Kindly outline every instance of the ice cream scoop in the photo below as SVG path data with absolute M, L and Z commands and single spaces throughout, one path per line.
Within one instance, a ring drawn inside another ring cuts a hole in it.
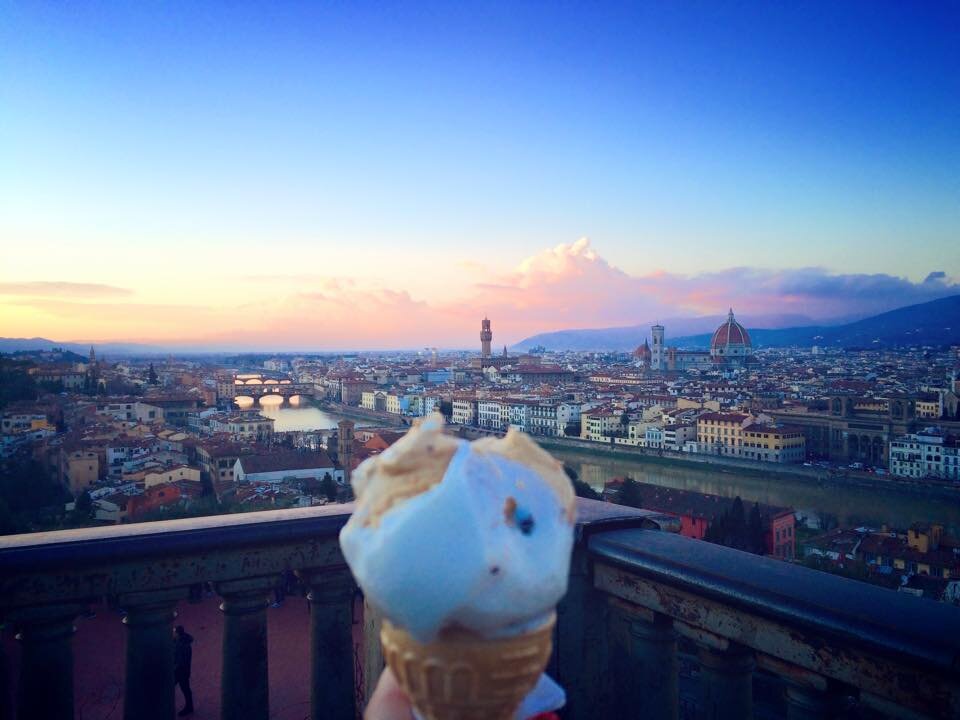
M 484 638 L 515 636 L 544 625 L 566 590 L 573 539 L 573 490 L 560 464 L 525 435 L 512 430 L 505 439 L 486 439 L 472 443 L 444 435 L 442 421 L 437 415 L 420 424 L 385 452 L 364 462 L 354 474 L 357 509 L 339 536 L 343 553 L 368 601 L 380 609 L 391 623 L 406 630 L 417 642 L 432 643 L 444 629 L 461 629 Z

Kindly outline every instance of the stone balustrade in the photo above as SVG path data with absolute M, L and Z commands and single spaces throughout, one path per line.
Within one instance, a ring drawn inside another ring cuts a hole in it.
M 835 717 L 851 705 L 879 716 L 960 718 L 960 609 L 678 536 L 673 517 L 581 499 L 569 592 L 560 606 L 550 671 L 568 690 L 567 718 L 675 718 L 693 713 L 706 718 L 748 718 L 753 714 L 754 676 L 772 677 L 782 684 L 785 712 L 791 718 Z M 356 653 L 351 633 L 358 591 L 340 553 L 337 537 L 352 508 L 347 504 L 0 538 L 0 615 L 17 630 L 21 648 L 19 680 L 13 708 L 0 707 L 0 716 L 24 720 L 74 718 L 72 623 L 87 605 L 108 598 L 127 612 L 124 718 L 169 720 L 175 715 L 171 635 L 177 606 L 200 584 L 210 583 L 222 599 L 223 626 L 221 717 L 259 720 L 269 717 L 266 599 L 284 572 L 294 571 L 310 590 L 311 718 L 356 718 L 382 668 L 376 611 L 364 606 L 364 648 Z M 695 703 L 682 702 L 679 665 L 693 656 L 697 670 Z

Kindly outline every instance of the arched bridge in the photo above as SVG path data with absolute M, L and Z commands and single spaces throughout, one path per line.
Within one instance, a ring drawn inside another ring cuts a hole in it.
M 295 382 L 288 378 L 275 378 L 266 376 L 262 374 L 238 374 L 230 378 L 219 380 L 218 385 L 218 394 L 220 398 L 235 399 L 239 397 L 249 397 L 256 403 L 264 396 L 272 395 L 288 399 L 294 396 L 314 396 L 314 388 L 312 384 Z

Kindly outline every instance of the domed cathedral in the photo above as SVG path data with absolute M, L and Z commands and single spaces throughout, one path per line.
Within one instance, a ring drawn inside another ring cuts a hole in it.
M 711 341 L 710 355 L 714 363 L 731 367 L 737 367 L 742 366 L 753 361 L 752 354 L 752 346 L 749 333 L 735 318 L 731 307 L 726 321 L 716 329 Z
M 645 338 L 643 344 L 637 347 L 633 352 L 633 356 L 640 362 L 643 367 L 648 368 L 650 367 L 652 354 L 648 340 Z
M 684 372 L 690 370 L 708 371 L 718 369 L 725 370 L 743 367 L 756 361 L 752 353 L 752 344 L 747 330 L 737 322 L 731 309 L 726 320 L 713 334 L 709 351 L 679 349 L 675 346 L 666 346 L 664 341 L 665 327 L 659 324 L 652 326 L 653 345 L 651 349 L 646 343 L 635 350 L 634 355 L 651 370 L 659 372 Z M 644 359 L 649 352 L 649 360 Z

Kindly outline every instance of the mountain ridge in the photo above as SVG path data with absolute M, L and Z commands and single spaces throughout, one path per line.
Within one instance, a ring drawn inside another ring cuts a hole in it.
M 838 325 L 824 323 L 775 328 L 756 327 L 746 315 L 741 322 L 748 329 L 754 347 L 825 346 L 845 347 L 854 346 L 870 347 L 921 344 L 949 345 L 960 344 L 960 294 L 903 307 Z M 640 325 L 617 328 L 566 330 L 538 334 L 525 339 L 513 346 L 514 350 L 523 351 L 539 345 L 549 350 L 568 350 L 629 351 L 640 345 L 649 334 L 649 326 Z M 713 331 L 724 320 L 718 316 L 714 318 L 696 318 L 692 320 L 710 320 L 714 324 L 707 330 L 670 335 L 670 320 L 663 321 L 667 334 L 667 345 L 691 348 L 709 347 Z

